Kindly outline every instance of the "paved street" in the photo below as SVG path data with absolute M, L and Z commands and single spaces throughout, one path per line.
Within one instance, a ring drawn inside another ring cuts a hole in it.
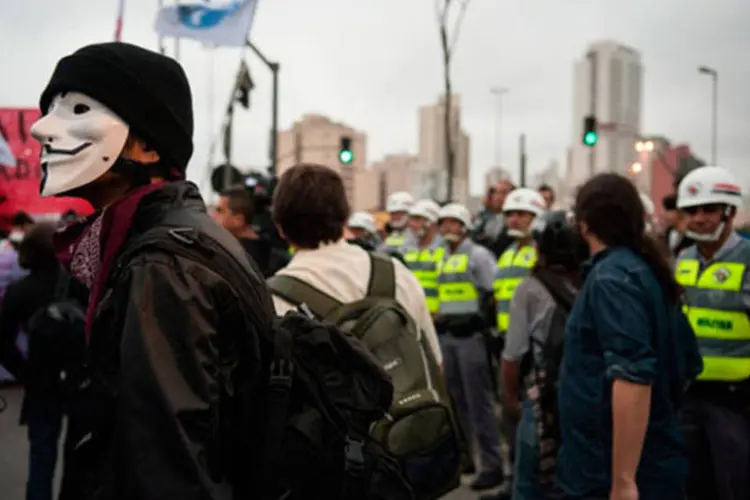
M 28 449 L 25 432 L 25 428 L 18 426 L 18 420 L 22 392 L 17 389 L 0 390 L 0 395 L 7 400 L 8 406 L 7 410 L 0 414 L 0 499 L 5 500 L 24 500 L 27 469 L 27 457 Z M 445 497 L 444 500 L 468 500 L 473 499 L 477 496 L 467 488 L 463 488 Z

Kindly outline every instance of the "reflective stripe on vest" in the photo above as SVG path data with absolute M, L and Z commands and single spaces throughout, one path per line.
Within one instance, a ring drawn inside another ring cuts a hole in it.
M 440 315 L 453 316 L 474 315 L 480 312 L 479 293 L 473 282 L 469 266 L 471 245 L 466 245 L 465 250 L 457 252 L 447 257 L 442 264 L 438 278 L 439 306 Z
M 698 376 L 699 380 L 734 382 L 744 380 L 750 377 L 750 323 L 747 310 L 742 297 L 742 287 L 750 258 L 750 244 L 741 243 L 719 262 L 710 263 L 701 274 L 698 252 L 695 246 L 684 251 L 677 264 L 675 276 L 678 283 L 686 289 L 686 303 L 684 310 L 692 326 L 697 338 L 704 365 L 702 373 Z
M 386 246 L 396 250 L 400 248 L 405 242 L 405 236 L 401 233 L 393 233 L 387 237 L 385 241 Z
M 404 259 L 408 267 L 417 278 L 422 286 L 427 300 L 427 305 L 430 313 L 437 313 L 439 309 L 438 279 L 440 264 L 444 256 L 444 247 L 431 248 L 422 250 L 414 249 L 405 252 Z
M 496 319 L 498 332 L 502 334 L 508 330 L 510 302 L 519 283 L 529 275 L 537 259 L 537 253 L 534 246 L 527 245 L 517 250 L 514 244 L 499 257 L 493 286 L 496 305 Z

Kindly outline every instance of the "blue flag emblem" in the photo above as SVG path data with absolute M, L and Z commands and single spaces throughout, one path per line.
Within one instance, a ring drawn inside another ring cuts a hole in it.
M 234 13 L 242 4 L 238 2 L 223 8 L 212 8 L 199 5 L 181 5 L 177 6 L 177 10 L 179 22 L 186 27 L 192 29 L 209 29 L 214 28 L 222 23 L 226 17 Z

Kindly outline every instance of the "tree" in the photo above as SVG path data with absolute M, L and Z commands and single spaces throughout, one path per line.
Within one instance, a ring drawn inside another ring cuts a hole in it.
M 451 122 L 452 98 L 451 69 L 451 63 L 463 20 L 470 0 L 435 0 L 435 6 L 443 58 L 445 98 L 444 103 L 445 154 L 446 158 L 447 182 L 447 199 L 451 201 L 453 193 L 453 181 L 455 169 L 455 160 L 454 141 L 457 136 L 458 130 L 454 131 Z M 452 25 L 450 14 L 456 4 L 458 12 Z

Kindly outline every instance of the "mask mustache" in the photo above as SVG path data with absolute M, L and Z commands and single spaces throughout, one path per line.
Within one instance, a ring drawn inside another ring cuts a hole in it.
M 55 154 L 73 156 L 78 154 L 92 145 L 92 142 L 86 142 L 72 149 L 60 149 L 54 148 L 46 144 L 44 146 L 44 153 L 48 155 Z

